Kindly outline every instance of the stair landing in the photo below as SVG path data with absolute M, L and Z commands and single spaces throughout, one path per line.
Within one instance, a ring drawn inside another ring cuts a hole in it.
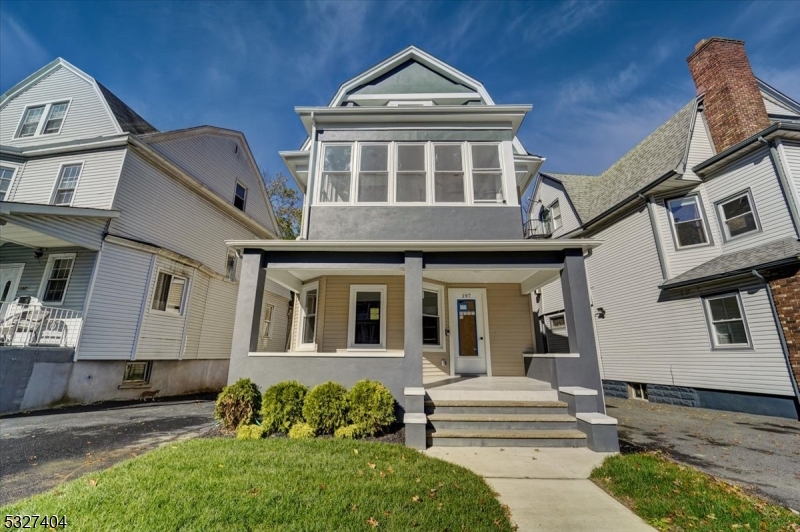
M 558 401 L 558 392 L 552 389 L 549 383 L 525 377 L 481 377 L 452 377 L 425 383 L 424 387 L 428 398 L 433 402 L 442 401 L 488 400 L 497 401 Z

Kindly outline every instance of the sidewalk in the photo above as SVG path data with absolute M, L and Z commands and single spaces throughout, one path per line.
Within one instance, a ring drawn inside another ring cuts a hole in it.
M 476 447 L 434 447 L 424 451 L 428 455 L 466 467 L 483 476 L 487 482 L 499 495 L 499 500 L 510 508 L 512 521 L 518 526 L 520 532 L 536 531 L 605 532 L 651 532 L 655 530 L 588 479 L 590 472 L 601 463 L 607 454 L 593 452 L 587 449 L 482 448 Z

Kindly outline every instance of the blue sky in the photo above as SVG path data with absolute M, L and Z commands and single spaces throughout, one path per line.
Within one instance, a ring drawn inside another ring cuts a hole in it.
M 261 168 L 285 172 L 277 151 L 298 148 L 306 135 L 293 109 L 296 105 L 326 105 L 341 83 L 412 43 L 481 81 L 497 103 L 531 103 L 534 107 L 518 134 L 528 151 L 546 156 L 545 170 L 598 174 L 691 99 L 696 94 L 685 61 L 697 40 L 714 35 L 744 39 L 756 75 L 795 99 L 800 99 L 800 10 L 796 1 L 624 2 L 380 2 L 188 3 L 176 2 L 19 2 L 3 0 L 0 9 L 0 88 L 2 92 L 59 55 L 101 81 L 161 131 L 208 124 L 244 131 Z

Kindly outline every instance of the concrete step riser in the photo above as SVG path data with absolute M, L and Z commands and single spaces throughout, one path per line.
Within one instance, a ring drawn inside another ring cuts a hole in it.
M 516 414 L 525 415 L 568 414 L 566 407 L 487 407 L 483 406 L 479 407 L 467 406 L 425 406 L 425 412 L 429 415 L 434 413 L 441 414 Z
M 569 448 L 586 447 L 586 439 L 565 438 L 567 439 L 545 438 L 541 439 L 537 438 L 437 438 L 428 438 L 428 445 L 439 447 L 467 447 L 471 446 L 484 447 L 554 447 Z
M 454 420 L 450 421 L 440 420 L 430 421 L 429 425 L 438 430 L 460 429 L 475 430 L 572 430 L 577 429 L 577 422 L 557 421 L 476 421 Z

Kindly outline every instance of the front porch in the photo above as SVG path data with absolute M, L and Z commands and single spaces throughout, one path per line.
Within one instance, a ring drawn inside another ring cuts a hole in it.
M 364 378 L 382 381 L 395 395 L 406 427 L 407 443 L 416 447 L 425 446 L 426 401 L 481 401 L 559 403 L 558 386 L 601 390 L 601 384 L 582 252 L 596 244 L 590 241 L 516 241 L 484 242 L 228 242 L 230 246 L 242 250 L 243 257 L 229 376 L 229 383 L 246 376 L 254 380 L 262 389 L 281 381 L 295 379 L 311 386 L 331 379 L 348 386 Z M 571 359 L 536 354 L 530 293 L 560 276 L 563 285 Z M 293 320 L 284 350 L 261 351 L 264 319 L 272 319 L 262 300 L 267 278 L 295 293 Z M 567 403 L 548 405 L 523 405 L 535 409 L 557 409 L 567 416 Z M 604 413 L 603 397 L 595 392 L 590 411 Z

